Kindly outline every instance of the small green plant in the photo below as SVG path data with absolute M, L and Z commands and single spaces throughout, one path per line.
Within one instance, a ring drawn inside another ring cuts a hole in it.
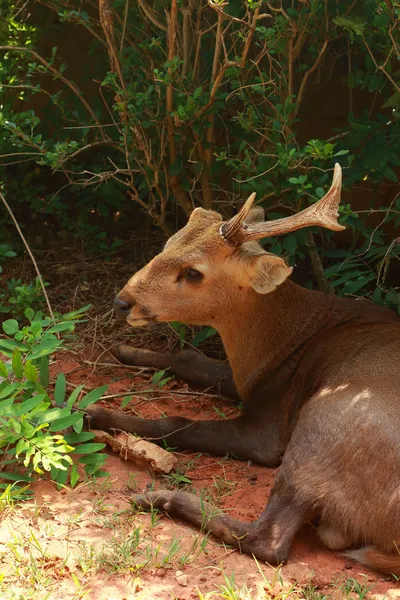
M 231 576 L 229 576 L 223 572 L 224 584 L 217 586 L 220 598 L 227 600 L 252 600 L 252 595 L 251 591 L 246 584 L 239 587 L 235 580 L 235 576 L 233 572 Z
M 193 485 L 193 484 L 192 480 L 187 477 L 183 474 L 178 472 L 174 473 L 170 474 L 172 475 L 165 475 L 164 477 L 168 483 L 168 487 L 174 487 L 180 488 L 189 486 Z
M 25 312 L 27 309 L 38 310 L 43 306 L 44 300 L 43 291 L 38 276 L 34 281 L 28 284 L 24 284 L 20 279 L 13 278 L 6 282 L 6 290 L 0 293 L 0 313 L 10 313 L 16 320 L 24 320 Z M 43 282 L 46 287 L 50 284 Z
M 166 370 L 160 370 L 155 373 L 152 377 L 151 382 L 151 386 L 154 388 L 162 389 L 167 383 L 173 379 L 174 379 L 174 375 L 169 376 L 169 375 L 165 376 L 168 370 L 169 369 L 164 369 Z
M 28 492 L 26 485 L 31 482 L 34 473 L 50 472 L 53 480 L 61 487 L 68 481 L 71 486 L 75 486 L 80 477 L 77 464 L 83 465 L 86 476 L 101 476 L 105 474 L 101 469 L 107 455 L 98 452 L 104 448 L 104 444 L 92 443 L 93 433 L 83 431 L 84 410 L 102 397 L 107 386 L 97 388 L 82 396 L 83 386 L 78 386 L 68 397 L 66 391 L 66 381 L 63 373 L 58 374 L 53 391 L 50 381 L 49 358 L 64 346 L 59 334 L 72 332 L 88 307 L 66 314 L 56 322 L 29 308 L 24 311 L 29 325 L 21 326 L 15 318 L 5 321 L 2 326 L 6 336 L 0 339 L 0 352 L 5 358 L 0 363 L 0 478 L 4 483 L 0 483 L 0 489 L 7 490 L 12 481 L 13 491 L 18 490 L 23 498 Z M 82 455 L 74 462 L 73 457 L 77 454 Z M 72 428 L 73 432 L 65 433 L 66 428 Z
M 189 342 L 188 335 L 187 326 L 179 322 L 171 322 L 170 325 L 177 334 L 179 338 L 180 349 L 183 349 L 186 344 L 193 347 L 198 348 L 201 343 L 210 337 L 215 335 L 218 331 L 212 327 L 207 326 L 200 329 Z
M 371 588 L 365 584 L 362 584 L 350 577 L 341 587 L 340 585 L 340 590 L 346 594 L 345 598 L 352 598 L 356 597 L 359 600 L 364 600 L 369 593 Z

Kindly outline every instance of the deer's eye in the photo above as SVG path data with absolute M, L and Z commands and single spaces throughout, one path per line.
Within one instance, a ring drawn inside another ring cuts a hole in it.
M 192 282 L 198 282 L 202 280 L 204 276 L 201 272 L 195 269 L 191 268 L 187 268 L 183 273 L 183 276 L 187 281 Z

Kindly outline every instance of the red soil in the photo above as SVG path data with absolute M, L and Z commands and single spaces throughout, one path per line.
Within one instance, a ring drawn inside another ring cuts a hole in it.
M 155 568 L 142 572 L 136 593 L 132 588 L 132 578 L 96 575 L 89 583 L 96 600 L 116 598 L 177 598 L 184 600 L 198 597 L 196 585 L 204 595 L 224 583 L 220 568 L 229 575 L 235 573 L 235 581 L 241 585 L 245 583 L 254 590 L 251 598 L 269 598 L 255 593 L 258 585 L 265 590 L 260 573 L 252 558 L 224 548 L 214 539 L 207 544 L 207 553 L 203 553 L 190 564 L 170 569 Z M 137 415 L 152 418 L 159 417 L 163 414 L 174 415 L 178 414 L 198 419 L 229 417 L 237 414 L 237 409 L 217 397 L 190 393 L 182 394 L 186 387 L 173 379 L 161 393 L 137 395 L 140 390 L 148 389 L 151 376 L 146 372 L 139 375 L 133 371 L 115 366 L 115 368 L 84 366 L 67 356 L 62 356 L 59 364 L 52 367 L 56 370 L 62 369 L 71 384 L 84 384 L 89 389 L 105 384 L 109 385 L 107 395 L 136 392 L 126 410 L 134 409 Z M 256 518 L 265 507 L 274 480 L 274 470 L 236 460 L 186 453 L 178 453 L 181 472 L 192 481 L 194 488 L 207 488 L 223 508 L 234 516 L 247 521 Z M 335 590 L 335 585 L 352 578 L 371 587 L 369 598 L 400 598 L 400 585 L 388 577 L 375 573 L 323 547 L 311 525 L 306 525 L 298 534 L 291 550 L 289 562 L 281 571 L 284 580 L 304 585 L 310 582 L 325 593 L 327 598 L 348 597 Z M 161 476 L 157 477 L 135 465 L 110 454 L 107 467 L 111 477 L 111 487 L 105 494 L 107 501 L 117 507 L 130 507 L 122 493 L 132 473 L 140 491 L 153 479 L 157 488 L 165 487 L 166 481 Z M 92 502 L 95 495 L 87 485 L 61 494 L 51 484 L 42 482 L 36 485 L 38 500 L 49 500 L 64 505 L 63 510 L 70 510 L 71 505 L 84 505 L 87 500 Z M 168 545 L 174 535 L 180 535 L 186 544 L 192 541 L 195 530 L 183 523 L 175 522 L 163 515 L 157 529 L 157 537 Z M 178 585 L 175 575 L 176 569 L 180 569 L 188 575 L 187 586 Z M 76 535 L 90 540 L 93 536 L 93 524 L 87 529 L 80 529 Z M 277 576 L 269 566 L 261 565 L 270 582 Z M 106 401 L 107 406 L 118 406 L 123 396 Z M 148 523 L 148 515 L 140 515 L 136 518 Z M 290 595 L 286 598 L 299 598 L 304 596 Z

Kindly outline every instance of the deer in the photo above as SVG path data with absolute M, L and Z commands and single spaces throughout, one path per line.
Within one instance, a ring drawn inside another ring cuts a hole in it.
M 341 231 L 338 212 L 342 183 L 341 165 L 335 164 L 331 187 L 324 197 L 296 214 L 267 222 L 260 207 L 254 206 L 255 194 L 251 195 L 236 215 L 226 221 L 218 212 L 196 207 L 185 226 L 170 237 L 162 251 L 129 280 L 114 300 L 114 310 L 134 328 L 157 322 L 179 321 L 185 324 L 214 327 L 220 334 L 229 364 L 198 355 L 169 356 L 123 346 L 118 353 L 122 362 L 172 367 L 176 373 L 199 379 L 202 385 L 216 385 L 229 397 L 242 403 L 242 413 L 235 419 L 194 421 L 179 415 L 158 419 L 144 419 L 97 406 L 87 409 L 92 428 L 122 430 L 181 449 L 223 456 L 229 455 L 276 469 L 273 488 L 264 511 L 253 523 L 237 520 L 196 495 L 187 492 L 162 489 L 135 495 L 135 503 L 142 511 L 157 508 L 209 532 L 223 542 L 274 566 L 286 563 L 294 536 L 303 524 L 315 521 L 322 544 L 378 571 L 400 575 L 400 322 L 395 312 L 364 299 L 347 298 L 303 288 L 289 279 L 293 269 L 282 258 L 266 251 L 258 240 L 312 226 Z

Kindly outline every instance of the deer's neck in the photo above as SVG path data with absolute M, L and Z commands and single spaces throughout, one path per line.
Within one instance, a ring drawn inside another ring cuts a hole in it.
M 320 329 L 339 320 L 338 299 L 333 296 L 304 289 L 289 281 L 287 281 L 270 294 L 262 295 L 250 291 L 238 298 L 217 324 L 217 328 L 222 338 L 233 373 L 235 383 L 241 397 L 245 400 L 261 380 L 276 370 L 279 365 L 316 333 Z

